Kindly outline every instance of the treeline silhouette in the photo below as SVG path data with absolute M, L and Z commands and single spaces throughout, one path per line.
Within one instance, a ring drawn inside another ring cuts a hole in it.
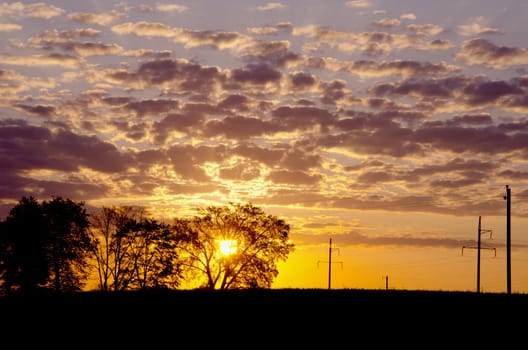
M 162 223 L 147 215 L 144 209 L 132 206 L 108 206 L 88 214 L 83 202 L 77 202 L 67 198 L 55 197 L 49 200 L 39 201 L 33 197 L 24 197 L 10 211 L 5 220 L 0 222 L 0 291 L 3 296 L 15 294 L 66 293 L 85 291 L 90 278 L 95 280 L 95 289 L 102 292 L 135 291 L 157 289 L 177 289 L 184 283 L 194 283 L 196 288 L 219 289 L 270 288 L 274 278 L 278 275 L 277 262 L 286 259 L 295 246 L 289 240 L 289 225 L 283 220 L 265 213 L 262 209 L 249 203 L 244 204 L 230 203 L 224 206 L 211 206 L 197 209 L 197 215 L 190 218 L 175 218 L 171 224 Z M 228 252 L 222 250 L 225 242 L 231 245 Z

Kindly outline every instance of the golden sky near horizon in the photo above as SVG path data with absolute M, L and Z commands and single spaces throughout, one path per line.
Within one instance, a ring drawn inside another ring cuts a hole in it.
M 331 278 L 333 288 L 386 288 L 409 289 L 475 290 L 477 257 L 475 247 L 479 215 L 491 235 L 482 235 L 481 263 L 481 288 L 486 291 L 506 291 L 506 184 L 512 189 L 511 271 L 513 292 L 528 292 L 528 46 L 525 35 L 528 2 L 520 0 L 435 1 L 431 0 L 281 1 L 95 1 L 77 2 L 65 1 L 13 1 L 0 3 L 0 217 L 4 218 L 22 196 L 32 195 L 42 201 L 58 195 L 86 203 L 88 209 L 109 205 L 141 205 L 162 221 L 194 214 L 197 207 L 247 201 L 289 222 L 296 250 L 281 265 L 275 288 L 327 288 L 329 274 L 329 239 L 333 242 Z

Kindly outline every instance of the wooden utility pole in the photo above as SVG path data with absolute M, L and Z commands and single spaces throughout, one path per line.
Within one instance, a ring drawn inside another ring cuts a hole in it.
M 511 294 L 511 190 L 507 184 L 506 186 L 506 196 L 503 198 L 507 201 L 507 205 L 506 216 L 507 214 L 506 223 L 506 242 L 507 264 L 507 294 Z
M 476 289 L 478 294 L 480 291 L 480 260 L 481 240 L 481 216 L 479 216 L 478 229 L 477 257 L 477 284 Z
M 332 238 L 330 238 L 329 243 L 328 262 L 328 289 L 331 289 L 331 274 L 332 260 L 331 262 L 332 254 Z
M 331 283 L 332 263 L 332 255 L 333 251 L 338 251 L 338 248 L 332 248 L 332 238 L 330 238 L 329 242 L 328 261 L 318 261 L 318 265 L 323 262 L 328 263 L 329 267 L 328 268 L 328 289 L 331 289 Z M 334 263 L 338 263 L 342 265 L 344 263 L 340 262 L 336 262 Z
M 482 248 L 481 245 L 481 235 L 484 233 L 490 233 L 490 239 L 492 231 L 490 230 L 483 230 L 481 227 L 481 216 L 479 216 L 478 226 L 477 239 L 477 248 L 476 246 L 477 252 L 477 279 L 476 277 L 477 282 L 476 289 L 477 293 L 480 293 L 480 270 L 481 252 L 480 254 L 481 249 L 493 249 L 495 252 L 495 256 L 496 254 L 496 248 L 490 247 L 486 247 Z M 463 246 L 462 249 L 462 255 L 463 253 L 464 248 L 476 249 L 472 246 Z

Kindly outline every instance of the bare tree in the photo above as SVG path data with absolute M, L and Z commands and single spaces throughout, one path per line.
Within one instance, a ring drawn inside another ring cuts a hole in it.
M 115 291 L 154 288 L 175 288 L 180 284 L 181 276 L 177 254 L 177 236 L 169 229 L 168 225 L 160 224 L 155 220 L 147 218 L 143 209 L 127 206 L 119 207 L 105 207 L 98 213 L 93 215 L 92 226 L 92 235 L 96 243 L 94 255 L 97 267 L 100 290 L 105 291 L 111 290 Z
M 115 290 L 123 290 L 127 288 L 130 266 L 127 257 L 131 242 L 126 239 L 128 231 L 132 228 L 136 226 L 136 222 L 142 218 L 144 210 L 129 206 L 113 206 L 111 207 L 103 207 L 99 212 L 92 214 L 91 231 L 92 238 L 96 243 L 93 253 L 97 268 L 99 289 L 103 291 Z

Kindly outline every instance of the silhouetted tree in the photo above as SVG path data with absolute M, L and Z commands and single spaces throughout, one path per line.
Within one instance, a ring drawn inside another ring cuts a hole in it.
M 177 243 L 177 237 L 172 230 L 169 230 L 167 225 L 162 225 L 151 219 L 145 218 L 143 209 L 130 206 L 117 206 L 113 207 L 103 207 L 101 211 L 92 215 L 91 233 L 96 243 L 94 255 L 97 266 L 100 290 L 105 291 L 112 290 L 117 291 L 135 289 L 158 288 L 174 288 L 179 285 L 181 277 L 176 247 Z
M 116 208 L 104 207 L 97 212 L 91 214 L 90 234 L 95 243 L 93 252 L 93 259 L 95 260 L 98 282 L 98 286 L 101 291 L 109 291 L 112 278 L 112 273 L 110 260 L 111 260 L 112 253 L 110 249 L 110 244 L 113 234 L 117 231 Z
M 128 253 L 130 241 L 126 239 L 131 227 L 135 227 L 137 222 L 140 221 L 143 215 L 143 210 L 129 206 L 114 206 L 110 207 L 104 207 L 99 211 L 91 215 L 91 234 L 93 239 L 96 243 L 93 254 L 97 267 L 99 289 L 102 291 L 116 290 L 123 290 L 127 288 L 131 268 L 128 263 Z
M 18 204 L 12 208 L 8 216 L 2 225 L 1 236 L 0 268 L 2 279 L 2 291 L 6 294 L 17 292 L 31 292 L 41 288 L 46 288 L 61 292 L 81 290 L 88 275 L 89 266 L 88 259 L 92 250 L 90 238 L 86 231 L 89 224 L 83 203 L 77 203 L 69 199 L 56 197 L 51 200 L 40 203 L 33 197 L 22 197 Z
M 276 263 L 280 260 L 286 260 L 289 253 L 294 250 L 294 244 L 289 241 L 289 225 L 283 220 L 265 213 L 262 209 L 254 206 L 250 203 L 244 205 L 231 203 L 222 207 L 211 206 L 199 209 L 199 215 L 189 219 L 176 219 L 173 229 L 181 234 L 185 244 L 180 246 L 182 250 L 180 256 L 184 261 L 184 265 L 190 277 L 202 281 L 200 287 L 210 289 L 265 288 L 270 288 L 274 279 L 278 274 Z
M 56 197 L 49 201 L 44 201 L 42 204 L 43 211 L 48 225 L 48 244 L 49 260 L 51 263 L 51 268 L 48 285 L 56 291 L 65 292 L 80 291 L 85 284 L 90 270 L 89 260 L 90 255 L 93 250 L 91 238 L 88 233 L 89 222 L 87 213 L 82 202 L 75 202 L 69 199 L 64 199 L 61 197 Z
M 133 267 L 130 286 L 135 289 L 164 288 L 176 288 L 180 285 L 181 274 L 180 267 L 181 263 L 178 259 L 177 249 L 178 243 L 177 237 L 174 233 L 168 226 L 151 219 L 144 219 L 130 237 L 135 242 L 131 246 L 130 258 L 133 262 Z
M 50 257 L 48 253 L 48 226 L 41 206 L 34 197 L 22 197 L 17 204 L 10 211 L 3 225 L 0 238 L 2 249 L 0 253 L 2 284 L 2 293 L 7 294 L 16 292 L 23 293 L 33 292 L 47 284 L 50 273 Z

